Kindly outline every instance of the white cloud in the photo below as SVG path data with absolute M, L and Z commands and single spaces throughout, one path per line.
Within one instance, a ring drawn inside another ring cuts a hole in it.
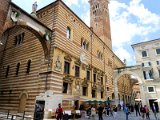
M 122 47 L 118 48 L 115 52 L 116 56 L 117 55 L 123 62 L 125 58 L 127 63 L 131 61 L 132 61 L 132 59 L 130 53 L 126 50 L 123 48 Z M 122 55 L 123 55 L 123 56 L 122 57 Z
M 68 7 L 69 6 L 74 5 L 78 5 L 79 1 L 80 0 L 64 0 Z
M 143 38 L 144 37 L 149 34 L 149 33 L 154 32 L 159 29 L 160 29 L 160 17 L 154 13 L 151 12 L 146 8 L 144 6 L 141 2 L 143 0 L 133 0 L 131 1 L 130 1 L 129 5 L 125 4 L 126 3 L 121 3 L 117 1 L 111 1 L 109 6 L 110 8 L 110 9 L 111 29 L 113 45 L 113 47 L 117 47 L 121 46 L 126 45 L 126 42 L 131 42 L 135 36 L 139 36 Z

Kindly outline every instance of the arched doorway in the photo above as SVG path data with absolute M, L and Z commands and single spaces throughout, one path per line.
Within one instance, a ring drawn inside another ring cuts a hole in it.
M 128 75 L 129 76 L 134 76 L 139 84 L 140 88 L 140 91 L 143 91 L 143 86 L 144 80 L 140 78 L 142 77 L 139 77 L 144 75 L 139 72 L 139 71 L 141 68 L 141 66 L 134 66 L 136 67 L 132 66 L 134 67 L 129 67 L 119 68 L 115 70 L 114 71 L 114 78 L 113 76 L 114 80 L 114 85 L 115 85 L 114 89 L 115 99 L 115 104 L 118 104 L 119 99 L 118 96 L 119 91 L 118 89 L 118 85 L 119 83 L 118 82 L 122 76 Z M 128 90 L 128 88 L 126 86 L 125 82 L 124 82 L 122 91 L 123 91 L 122 93 L 122 97 L 123 95 L 125 96 L 121 98 L 125 101 L 123 102 L 129 102 L 128 95 L 130 96 L 132 96 L 128 94 L 127 95 L 126 90 Z M 142 103 L 146 104 L 145 94 L 141 94 Z
M 21 93 L 20 97 L 19 106 L 19 113 L 23 113 L 25 110 L 27 99 L 28 98 L 27 93 Z

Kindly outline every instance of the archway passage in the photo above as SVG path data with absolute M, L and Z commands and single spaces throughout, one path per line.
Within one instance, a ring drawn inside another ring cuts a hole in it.
M 27 95 L 23 93 L 20 98 L 19 107 L 19 113 L 24 113 L 26 105 L 27 99 Z
M 119 68 L 115 70 L 114 71 L 114 87 L 115 99 L 115 103 L 118 104 L 119 100 L 118 93 L 120 94 L 121 91 L 121 95 L 119 96 L 124 96 L 123 99 L 124 102 L 127 103 L 131 101 L 134 101 L 133 93 L 132 93 L 133 91 L 129 93 L 128 92 L 132 86 L 138 82 L 138 83 L 140 86 L 140 91 L 144 90 L 143 89 L 142 84 L 144 82 L 143 79 L 141 79 L 143 75 L 142 75 L 140 71 L 141 67 L 142 66 L 131 66 L 129 67 L 129 66 L 127 67 Z M 141 95 L 142 103 L 146 103 L 145 99 L 145 95 L 142 93 Z M 130 82 L 127 83 L 125 80 L 128 79 Z M 121 86 L 122 87 L 120 91 L 118 87 L 119 86 Z M 132 100 L 129 99 L 129 96 L 131 96 Z M 119 82 L 122 81 L 124 82 Z M 129 85 L 131 86 L 128 86 Z

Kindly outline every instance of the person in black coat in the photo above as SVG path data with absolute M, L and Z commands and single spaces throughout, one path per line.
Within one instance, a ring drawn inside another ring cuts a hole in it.
M 102 118 L 104 108 L 100 105 L 99 104 L 98 111 L 99 120 L 103 120 L 103 116 Z
M 157 115 L 156 114 L 158 110 L 158 109 L 153 102 L 151 109 L 152 107 L 152 112 L 153 112 L 156 119 L 157 120 Z
M 139 116 L 141 116 L 139 109 L 139 104 L 137 103 L 135 103 L 135 107 L 136 115 L 137 117 L 139 113 Z

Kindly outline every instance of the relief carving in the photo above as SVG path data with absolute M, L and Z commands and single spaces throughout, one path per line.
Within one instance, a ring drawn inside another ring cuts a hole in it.
M 56 61 L 55 64 L 55 70 L 59 72 L 61 72 L 62 66 L 62 62 L 60 61 L 60 57 L 58 56 Z

